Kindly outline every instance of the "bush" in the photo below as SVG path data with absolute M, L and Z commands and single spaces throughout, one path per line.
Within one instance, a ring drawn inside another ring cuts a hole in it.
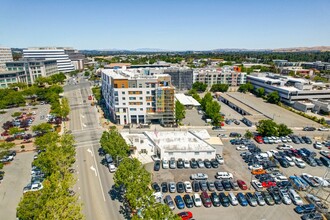
M 16 117 L 20 116 L 21 114 L 21 112 L 14 112 L 11 116 L 15 118 Z

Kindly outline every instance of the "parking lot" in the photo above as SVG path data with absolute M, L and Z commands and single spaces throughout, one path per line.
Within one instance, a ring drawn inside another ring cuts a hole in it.
M 296 114 L 281 107 L 273 104 L 268 103 L 264 100 L 262 98 L 258 98 L 251 94 L 240 93 L 236 92 L 238 93 L 230 93 L 230 97 L 231 96 L 243 103 L 254 108 L 255 109 L 268 117 L 273 119 L 277 123 L 283 123 L 287 125 L 289 127 L 301 127 L 310 126 L 319 127 L 321 126 L 317 123 L 313 121 Z
M 31 178 L 30 171 L 31 173 L 31 163 L 33 160 L 34 152 L 25 152 L 23 153 L 18 153 L 13 161 L 9 164 L 4 167 L 5 174 L 4 178 L 1 182 L 0 187 L 0 207 L 1 219 L 16 219 L 16 209 L 21 198 L 23 194 L 23 189 L 30 180 Z

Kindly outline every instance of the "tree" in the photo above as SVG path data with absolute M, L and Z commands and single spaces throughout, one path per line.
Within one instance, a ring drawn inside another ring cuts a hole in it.
M 92 90 L 93 93 L 95 98 L 99 103 L 100 101 L 102 96 L 101 92 L 101 88 L 99 87 L 93 87 Z
M 174 214 L 167 204 L 159 203 L 157 203 L 153 202 L 155 203 L 146 206 L 142 211 L 142 219 L 164 220 L 181 220 L 181 219 L 178 215 Z M 135 219 L 139 219 L 141 218 L 137 218 Z
M 265 92 L 264 88 L 261 87 L 256 90 L 256 95 L 259 97 L 263 97 L 265 93 Z
M 9 142 L 4 142 L 0 143 L 0 152 L 2 152 L 6 151 L 15 146 L 15 143 Z
M 229 85 L 227 84 L 213 84 L 210 90 L 212 92 L 227 92 L 229 88 Z
M 246 130 L 245 134 L 244 135 L 245 138 L 248 139 L 254 138 L 253 137 L 254 135 L 253 134 L 250 130 Z
M 127 156 L 129 152 L 129 147 L 126 143 L 126 142 L 121 135 L 116 129 L 117 128 L 112 128 L 108 130 L 110 131 L 104 131 L 100 140 L 100 143 L 102 147 L 108 154 L 112 155 L 112 157 L 116 158 L 117 156 L 122 158 L 127 157 Z
M 178 101 L 176 101 L 175 104 L 175 112 L 176 120 L 177 122 L 181 122 L 183 118 L 184 119 L 185 117 L 185 106 L 183 105 Z
M 121 162 L 114 176 L 114 181 L 116 186 L 118 187 L 122 185 L 125 187 L 126 191 L 125 196 L 131 208 L 135 210 L 144 206 L 149 200 L 152 195 L 152 191 L 148 187 L 151 181 L 151 177 L 150 173 L 145 170 L 140 161 L 135 158 L 131 159 L 126 157 Z
M 204 111 L 206 110 L 206 104 L 212 102 L 213 98 L 210 92 L 206 93 L 206 95 L 202 98 L 201 102 L 201 106 Z
M 205 92 L 205 91 L 207 88 L 207 84 L 205 84 L 201 82 L 195 82 L 194 84 L 193 82 L 192 88 L 199 92 Z
M 279 124 L 278 126 L 278 130 L 279 136 L 286 136 L 293 133 L 293 132 L 289 127 L 288 129 L 287 125 L 283 124 Z
M 248 82 L 249 83 L 243 84 L 242 83 L 239 87 L 238 91 L 244 93 L 248 92 L 249 90 L 249 92 L 253 91 L 254 88 L 252 84 Z
M 9 128 L 9 134 L 12 135 L 13 135 L 22 131 L 20 128 L 16 127 L 13 127 Z
M 260 120 L 257 125 L 257 131 L 263 136 L 279 136 L 278 127 L 278 125 L 272 120 Z
M 62 118 L 66 118 L 69 115 L 70 111 L 70 107 L 68 99 L 65 97 L 66 98 L 62 98 L 61 103 L 61 114 Z
M 221 106 L 220 105 L 217 101 L 210 101 L 212 102 L 207 102 L 205 111 L 206 115 L 212 119 L 214 125 L 217 126 L 218 126 L 220 121 L 221 121 L 220 110 Z
M 40 123 L 40 124 L 32 126 L 32 131 L 35 132 L 39 132 L 43 134 L 48 133 L 46 132 L 51 132 L 53 128 L 51 124 L 47 123 Z
M 19 82 L 15 83 L 9 84 L 9 88 L 13 89 L 14 88 L 19 88 L 20 90 L 25 89 L 28 87 L 27 83 L 22 82 Z
M 267 96 L 267 101 L 270 103 L 274 104 L 278 104 L 280 101 L 280 97 L 277 91 L 276 91 L 269 93 Z

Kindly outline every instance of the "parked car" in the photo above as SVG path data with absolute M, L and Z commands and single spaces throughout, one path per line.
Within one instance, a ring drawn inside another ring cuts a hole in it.
M 185 169 L 190 168 L 190 164 L 189 160 L 184 160 L 184 168 L 187 168 Z
M 258 205 L 263 206 L 266 204 L 265 200 L 262 194 L 260 193 L 262 192 L 258 192 L 258 191 L 254 193 L 254 195 L 257 201 Z
M 168 186 L 167 182 L 162 182 L 161 185 L 161 189 L 162 193 L 167 193 L 168 191 Z
M 288 194 L 286 189 L 280 189 L 279 192 L 280 192 L 280 196 L 284 204 L 289 205 L 293 202 L 291 200 L 290 198 L 289 194 Z
M 200 173 L 196 173 L 198 174 L 191 174 L 190 179 L 193 180 L 207 180 L 208 179 L 208 175 L 206 174 Z
M 313 145 L 314 148 L 318 150 L 321 150 L 322 148 L 322 143 L 318 142 L 315 142 Z
M 301 219 L 304 220 L 322 220 L 323 218 L 323 217 L 320 213 L 316 212 L 311 212 L 313 213 L 307 213 L 301 216 Z
M 238 179 L 237 182 L 238 186 L 243 190 L 247 190 L 247 187 L 246 183 L 242 180 Z
M 192 184 L 192 188 L 194 192 L 199 192 L 200 190 L 200 185 L 198 181 L 193 181 Z
M 223 158 L 220 154 L 216 154 L 216 159 L 220 165 L 224 164 L 224 159 Z
M 184 162 L 180 157 L 177 161 L 177 168 L 180 169 L 184 168 Z
M 248 204 L 248 203 L 243 193 L 238 193 L 237 196 L 238 202 L 239 202 L 241 206 L 247 206 Z
M 262 195 L 265 200 L 266 203 L 271 206 L 275 204 L 275 203 L 272 197 L 269 193 L 270 192 L 264 191 L 260 193 L 262 194 Z
M 212 203 L 214 207 L 219 207 L 221 205 L 219 197 L 216 192 L 212 192 L 210 196 L 211 198 Z
M 231 190 L 231 186 L 229 180 L 222 180 L 221 182 L 225 191 L 230 191 Z
M 210 162 L 212 167 L 214 168 L 218 168 L 219 166 L 219 164 L 216 159 L 211 159 L 211 161 Z
M 190 160 L 190 166 L 193 170 L 194 169 L 198 168 L 198 164 L 196 160 L 194 158 Z
M 295 163 L 297 167 L 301 168 L 305 168 L 306 166 L 307 165 L 303 162 L 304 161 L 299 158 L 295 157 L 294 157 L 292 158 Z
M 215 187 L 217 191 L 223 191 L 223 187 L 222 183 L 218 180 L 217 179 L 214 183 Z
M 184 184 L 183 182 L 177 182 L 176 186 L 178 194 L 179 193 L 183 193 L 185 191 Z
M 179 210 L 180 209 L 184 209 L 185 207 L 184 201 L 183 200 L 181 196 L 180 195 L 176 195 L 178 196 L 175 196 L 174 200 Z
M 194 203 L 196 207 L 200 207 L 202 205 L 202 201 L 200 196 L 198 195 L 200 194 L 195 193 L 192 197 Z
M 183 199 L 187 208 L 192 208 L 193 206 L 193 201 L 190 195 L 189 194 L 185 194 L 183 197 Z
M 184 184 L 185 191 L 188 193 L 192 192 L 192 186 L 190 182 L 189 181 L 185 181 Z
M 231 186 L 232 189 L 234 190 L 238 190 L 239 188 L 239 187 L 236 181 L 229 180 L 229 182 Z
M 205 168 L 209 168 L 208 169 L 212 167 L 211 163 L 207 158 L 206 160 L 205 158 L 204 163 Z
M 249 193 L 245 193 L 247 194 L 245 195 L 248 202 L 250 206 L 255 207 L 258 205 L 257 201 L 255 197 L 252 193 L 248 192 Z
M 169 167 L 169 161 L 165 159 L 162 161 L 162 168 L 164 169 L 168 169 Z
M 228 197 L 225 193 L 221 192 L 219 194 L 219 198 L 221 203 L 223 207 L 228 207 L 230 205 L 230 201 Z
M 169 162 L 169 166 L 171 169 L 175 169 L 176 167 L 176 163 L 174 159 L 172 158 Z
M 291 198 L 292 202 L 296 205 L 303 205 L 303 201 L 297 192 L 293 189 L 289 189 L 288 191 L 289 195 Z
M 174 203 L 170 195 L 167 195 L 164 200 L 165 204 L 167 204 L 172 211 L 173 209 L 174 211 L 175 207 Z
M 208 192 L 203 191 L 201 194 L 201 199 L 203 203 L 204 206 L 208 208 L 212 206 L 212 203 L 210 198 L 208 194 L 206 193 Z
M 214 182 L 210 181 L 207 181 L 207 187 L 209 191 L 215 191 L 215 187 Z
M 320 159 L 324 165 L 324 166 L 329 167 L 330 167 L 330 159 L 329 159 L 325 157 L 320 157 Z
M 201 181 L 199 182 L 201 191 L 207 191 L 208 187 L 207 189 L 207 182 L 205 181 Z
M 200 159 L 196 162 L 198 163 L 198 167 L 200 168 L 204 168 L 205 167 L 204 162 L 204 161 Z
M 253 180 L 252 179 L 251 184 L 254 188 L 256 191 L 262 191 L 263 189 L 263 187 L 261 183 L 257 180 Z
M 233 179 L 233 174 L 228 172 L 217 172 L 215 177 L 218 179 Z
M 282 202 L 281 198 L 279 194 L 279 191 L 275 189 L 269 188 L 268 187 L 268 191 L 269 193 L 272 197 L 276 205 L 277 204 L 281 204 Z
M 159 171 L 160 169 L 160 161 L 155 161 L 154 164 L 154 171 Z
M 175 182 L 170 182 L 169 185 L 169 192 L 171 193 L 175 193 L 176 191 L 176 186 Z
M 298 213 L 299 214 L 303 214 L 315 212 L 316 208 L 314 204 L 307 204 L 303 205 L 297 206 L 294 208 L 294 211 Z
M 231 205 L 235 206 L 238 205 L 238 200 L 236 196 L 235 196 L 233 192 L 229 192 L 228 197 L 229 200 Z
M 193 218 L 193 216 L 192 212 L 188 211 L 183 211 L 185 212 L 181 212 L 177 214 L 180 218 L 181 216 L 181 220 L 189 220 Z

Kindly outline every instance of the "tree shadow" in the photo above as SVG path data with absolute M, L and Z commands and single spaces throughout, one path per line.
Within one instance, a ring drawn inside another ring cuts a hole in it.
M 124 188 L 122 187 L 115 187 L 115 185 L 112 185 L 112 186 L 108 193 L 110 197 L 113 201 L 118 200 L 121 204 L 119 208 L 119 213 L 122 214 L 125 219 L 131 219 L 131 215 L 132 211 L 129 206 L 129 205 L 126 200 L 124 196 L 125 192 Z

